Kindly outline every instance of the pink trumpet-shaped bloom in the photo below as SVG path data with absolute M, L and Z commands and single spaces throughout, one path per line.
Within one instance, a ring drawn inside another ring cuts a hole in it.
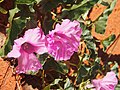
M 80 38 L 82 31 L 82 29 L 80 27 L 80 23 L 77 21 L 75 21 L 71 22 L 70 20 L 66 19 L 64 20 L 63 21 L 61 25 L 60 24 L 56 24 L 56 26 L 54 30 L 50 31 L 48 35 L 46 37 L 46 46 L 48 50 L 48 53 L 52 55 L 55 59 L 56 60 L 66 60 L 70 59 L 70 58 L 73 54 L 73 53 L 78 51 L 78 47 L 80 42 Z
M 47 53 L 47 50 L 45 46 L 45 37 L 44 33 L 43 33 L 41 28 L 37 27 L 37 28 L 27 30 L 24 35 L 24 36 L 18 39 L 14 40 L 14 43 L 13 48 L 11 52 L 9 52 L 7 56 L 10 57 L 18 58 L 18 66 L 16 68 L 16 72 L 19 73 L 25 73 L 29 71 L 36 71 L 40 69 L 42 67 L 39 61 L 34 54 L 34 52 L 41 54 L 45 53 L 46 51 Z
M 92 80 L 92 84 L 95 86 L 96 90 L 115 90 L 116 85 L 118 84 L 118 80 L 115 73 L 112 71 L 110 72 L 108 72 L 104 78 L 100 79 L 98 79 Z

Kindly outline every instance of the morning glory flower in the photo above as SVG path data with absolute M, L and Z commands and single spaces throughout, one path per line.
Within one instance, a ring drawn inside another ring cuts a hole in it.
M 18 58 L 18 66 L 16 68 L 16 72 L 19 73 L 27 73 L 29 71 L 35 71 L 39 70 L 42 66 L 37 58 L 34 53 L 42 54 L 46 52 L 47 52 L 47 50 L 45 46 L 45 36 L 41 28 L 37 27 L 37 28 L 27 30 L 24 35 L 24 36 L 19 38 L 19 39 L 14 40 L 14 44 L 11 52 L 9 52 L 7 56 L 10 57 Z
M 66 19 L 60 24 L 56 24 L 56 26 L 54 30 L 50 31 L 48 35 L 46 37 L 46 46 L 48 50 L 48 53 L 54 57 L 56 61 L 57 60 L 66 60 L 70 59 L 70 58 L 73 54 L 73 53 L 78 51 L 78 47 L 80 42 L 80 38 L 82 31 L 81 27 L 80 29 L 80 24 L 79 22 L 74 20 L 73 22 L 68 19 Z

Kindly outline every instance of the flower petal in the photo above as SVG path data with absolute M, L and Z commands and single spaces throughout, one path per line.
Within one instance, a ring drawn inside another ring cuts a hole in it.
M 14 44 L 18 46 L 21 46 L 24 42 L 25 44 L 25 39 L 21 37 L 18 39 L 14 40 Z
M 93 81 L 92 79 L 92 83 L 96 88 L 96 90 L 100 90 L 101 86 L 100 85 L 101 80 L 99 79 L 96 80 L 95 78 Z
M 16 72 L 19 73 L 27 73 L 29 71 L 36 71 L 40 69 L 41 67 L 42 69 L 42 66 L 39 61 L 33 53 L 29 54 L 23 51 L 20 51 L 23 53 L 21 55 L 18 59 L 18 65 L 16 69 Z
M 7 56 L 10 57 L 18 58 L 21 54 L 20 52 L 21 46 L 24 42 L 25 42 L 23 38 L 21 36 L 21 38 L 14 40 L 14 44 L 11 52 L 9 52 Z
M 35 52 L 39 54 L 42 54 L 47 52 L 47 49 L 45 45 L 45 42 L 42 43 L 41 41 L 41 44 L 35 47 L 36 48 Z
M 79 50 L 78 49 L 79 42 L 78 41 L 76 46 L 75 42 L 76 44 L 76 40 L 71 37 L 71 38 L 68 37 L 64 34 L 55 32 L 55 34 L 53 31 L 54 35 L 53 36 L 51 31 L 51 34 L 47 35 L 47 39 L 45 40 L 47 40 L 46 45 L 48 49 L 48 52 L 57 60 L 66 60 L 70 59 L 70 58 L 74 52 L 75 51 Z
M 93 80 L 92 79 L 92 83 L 96 88 L 96 90 L 114 90 L 116 85 L 117 85 L 118 81 L 116 77 L 116 75 L 112 70 L 110 73 L 109 71 L 103 79 L 101 79 L 95 80 L 97 79 Z
M 45 36 L 41 28 L 37 27 L 38 28 L 30 29 L 27 31 L 25 33 L 24 37 L 23 37 L 26 41 L 27 42 L 33 45 L 35 49 L 35 52 L 39 54 L 43 54 L 43 53 L 47 52 L 47 50 L 45 44 Z
M 112 70 L 110 73 L 109 71 L 103 79 L 102 78 L 101 86 L 108 90 L 109 89 L 110 90 L 114 90 L 115 86 L 117 85 L 118 81 L 116 77 L 116 75 Z
M 43 40 L 45 38 L 44 33 L 43 33 L 41 28 L 37 27 L 37 28 L 27 30 L 25 33 L 23 38 L 27 41 L 25 42 L 30 42 L 32 44 L 36 44 L 34 45 L 39 44 L 40 40 Z
M 13 48 L 11 52 L 9 52 L 7 56 L 10 57 L 18 58 L 21 54 L 20 51 L 20 47 L 16 45 L 13 45 Z

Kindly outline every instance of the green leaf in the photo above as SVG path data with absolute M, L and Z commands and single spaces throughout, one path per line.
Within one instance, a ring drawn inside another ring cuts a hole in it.
M 16 3 L 19 4 L 32 4 L 36 1 L 34 0 L 16 0 Z
M 43 0 L 34 0 L 38 3 L 37 4 L 41 1 Z
M 83 30 L 82 34 L 83 36 L 87 36 L 91 35 L 90 31 L 88 30 Z
M 108 17 L 112 11 L 116 3 L 116 0 L 113 0 L 111 4 L 108 9 L 107 9 L 103 12 L 102 17 L 101 15 L 97 21 L 95 21 L 95 30 L 97 33 L 104 34 L 106 27 L 106 25 Z M 109 5 L 109 4 L 108 3 L 108 5 Z
M 79 70 L 78 72 L 80 73 L 78 73 L 77 82 L 75 83 L 80 84 L 84 78 L 88 75 L 88 70 L 82 65 Z
M 33 5 L 23 4 L 18 4 L 17 7 L 19 10 L 18 14 L 19 13 L 21 17 L 22 18 L 29 18 L 33 16 L 34 12 Z M 34 17 L 35 17 L 35 16 L 34 15 Z
M 92 35 L 91 36 L 91 32 L 89 30 L 85 29 L 86 30 L 83 30 L 81 38 L 84 40 L 89 50 L 90 49 L 96 50 L 96 45 Z
M 3 57 L 4 55 L 4 45 L 1 49 L 0 47 L 0 56 Z
M 60 66 L 61 66 L 65 73 L 68 73 L 68 68 L 65 63 L 59 62 Z
M 47 17 L 46 17 L 43 22 L 44 33 L 46 34 L 50 33 L 48 32 L 53 29 L 53 27 L 54 21 L 51 19 Z
M 9 16 L 10 14 L 9 19 L 9 23 L 12 24 L 12 21 L 14 16 L 19 10 L 16 6 L 14 9 L 10 10 L 9 11 Z
M 79 71 L 79 75 L 83 76 L 81 77 L 87 77 L 85 76 L 89 73 L 88 72 L 84 66 L 81 66 L 80 70 Z
M 8 12 L 8 11 L 1 7 L 0 8 L 0 12 L 3 14 L 7 14 Z
M 118 84 L 115 89 L 116 90 L 120 90 L 120 80 Z
M 87 41 L 92 40 L 93 40 L 93 36 L 91 34 L 90 30 L 85 29 L 85 31 L 83 28 L 82 36 L 80 37 Z
M 91 40 L 87 41 L 88 40 L 85 41 L 89 50 L 90 49 L 96 50 L 96 45 L 94 41 Z
M 50 85 L 49 85 L 47 86 L 42 90 L 50 90 Z
M 74 90 L 73 84 L 71 82 L 67 77 L 66 82 L 64 85 L 64 90 Z
M 113 42 L 116 37 L 114 34 L 112 35 L 109 36 L 109 37 L 102 41 L 102 43 L 104 47 L 104 52 L 108 46 Z
M 103 17 L 101 18 L 97 21 L 95 23 L 95 30 L 97 33 L 104 34 L 106 26 L 107 17 Z
M 62 74 L 65 74 L 64 71 L 58 62 L 56 62 L 53 58 L 49 58 L 45 63 L 43 66 L 43 69 L 46 70 L 53 69 L 58 72 Z
M 42 7 L 40 7 L 41 11 L 39 11 L 43 13 L 42 14 L 44 13 L 51 12 L 51 10 L 57 7 L 59 3 L 62 3 L 62 0 L 42 0 L 39 5 Z
M 96 62 L 92 65 L 94 66 L 91 66 L 91 69 L 89 75 L 90 73 L 91 78 L 95 78 L 96 74 L 97 76 L 97 71 L 102 69 L 103 68 L 99 65 L 100 64 Z
M 49 85 L 51 85 L 51 89 L 54 90 L 52 89 L 56 90 L 60 90 L 63 89 L 64 86 L 62 86 L 66 83 L 65 82 L 62 78 L 60 79 L 56 79 L 52 82 L 53 83 Z
M 26 20 L 24 19 L 19 18 L 15 18 L 13 21 L 11 29 L 10 28 L 9 32 L 8 36 L 9 34 L 7 45 L 6 43 L 5 50 L 5 55 L 7 55 L 7 54 L 12 48 L 12 44 L 13 46 L 14 41 L 22 31 L 25 26 Z
M 92 8 L 94 4 L 98 2 L 98 0 L 84 0 L 78 5 L 74 5 L 69 9 L 64 9 L 64 11 L 67 10 L 69 12 L 68 17 L 73 20 L 76 19 L 78 19 L 79 18 L 81 14 L 83 14 L 87 11 L 91 9 L 91 6 Z
M 70 4 L 75 2 L 75 0 L 61 0 L 65 3 Z
M 55 79 L 52 83 L 51 85 L 53 85 L 58 84 L 61 79 Z
M 22 31 L 25 26 L 25 23 L 28 21 L 25 19 L 23 19 L 19 17 L 17 19 L 16 17 L 13 21 L 10 33 L 9 40 L 10 38 L 12 45 L 14 40 L 14 39 L 18 38 L 17 37 Z
M 4 1 L 5 0 L 0 0 L 0 3 Z
M 110 69 L 116 73 L 118 72 L 119 65 L 118 64 L 115 60 L 114 62 L 108 62 L 109 65 L 113 63 L 112 69 L 111 67 Z

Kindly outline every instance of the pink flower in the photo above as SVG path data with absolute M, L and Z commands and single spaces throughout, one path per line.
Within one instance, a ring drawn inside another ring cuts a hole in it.
M 41 28 L 34 28 L 36 29 L 31 29 L 27 31 L 26 31 L 24 36 L 18 39 L 14 40 L 14 43 L 13 48 L 11 52 L 9 52 L 7 56 L 10 57 L 18 58 L 18 66 L 16 68 L 16 72 L 19 73 L 25 73 L 29 71 L 29 70 L 32 71 L 36 71 L 40 69 L 42 67 L 40 63 L 34 54 L 34 52 L 41 54 L 45 53 L 46 51 L 47 53 L 47 50 L 45 46 L 45 37 L 44 33 L 43 33 Z
M 116 79 L 116 75 L 112 70 L 110 73 L 109 71 L 103 79 L 101 79 L 95 80 L 97 79 L 93 80 L 92 79 L 92 84 L 95 86 L 96 90 L 114 90 L 118 82 L 117 77 Z
M 78 47 L 80 42 L 80 37 L 82 32 L 82 28 L 81 30 L 79 22 L 75 21 L 71 22 L 70 20 L 66 19 L 64 20 L 63 21 L 61 25 L 60 24 L 56 24 L 56 26 L 54 30 L 50 31 L 48 35 L 46 37 L 46 46 L 48 50 L 48 53 L 52 55 L 55 59 L 56 60 L 66 60 L 70 59 L 70 58 L 73 54 L 73 53 L 78 51 Z

